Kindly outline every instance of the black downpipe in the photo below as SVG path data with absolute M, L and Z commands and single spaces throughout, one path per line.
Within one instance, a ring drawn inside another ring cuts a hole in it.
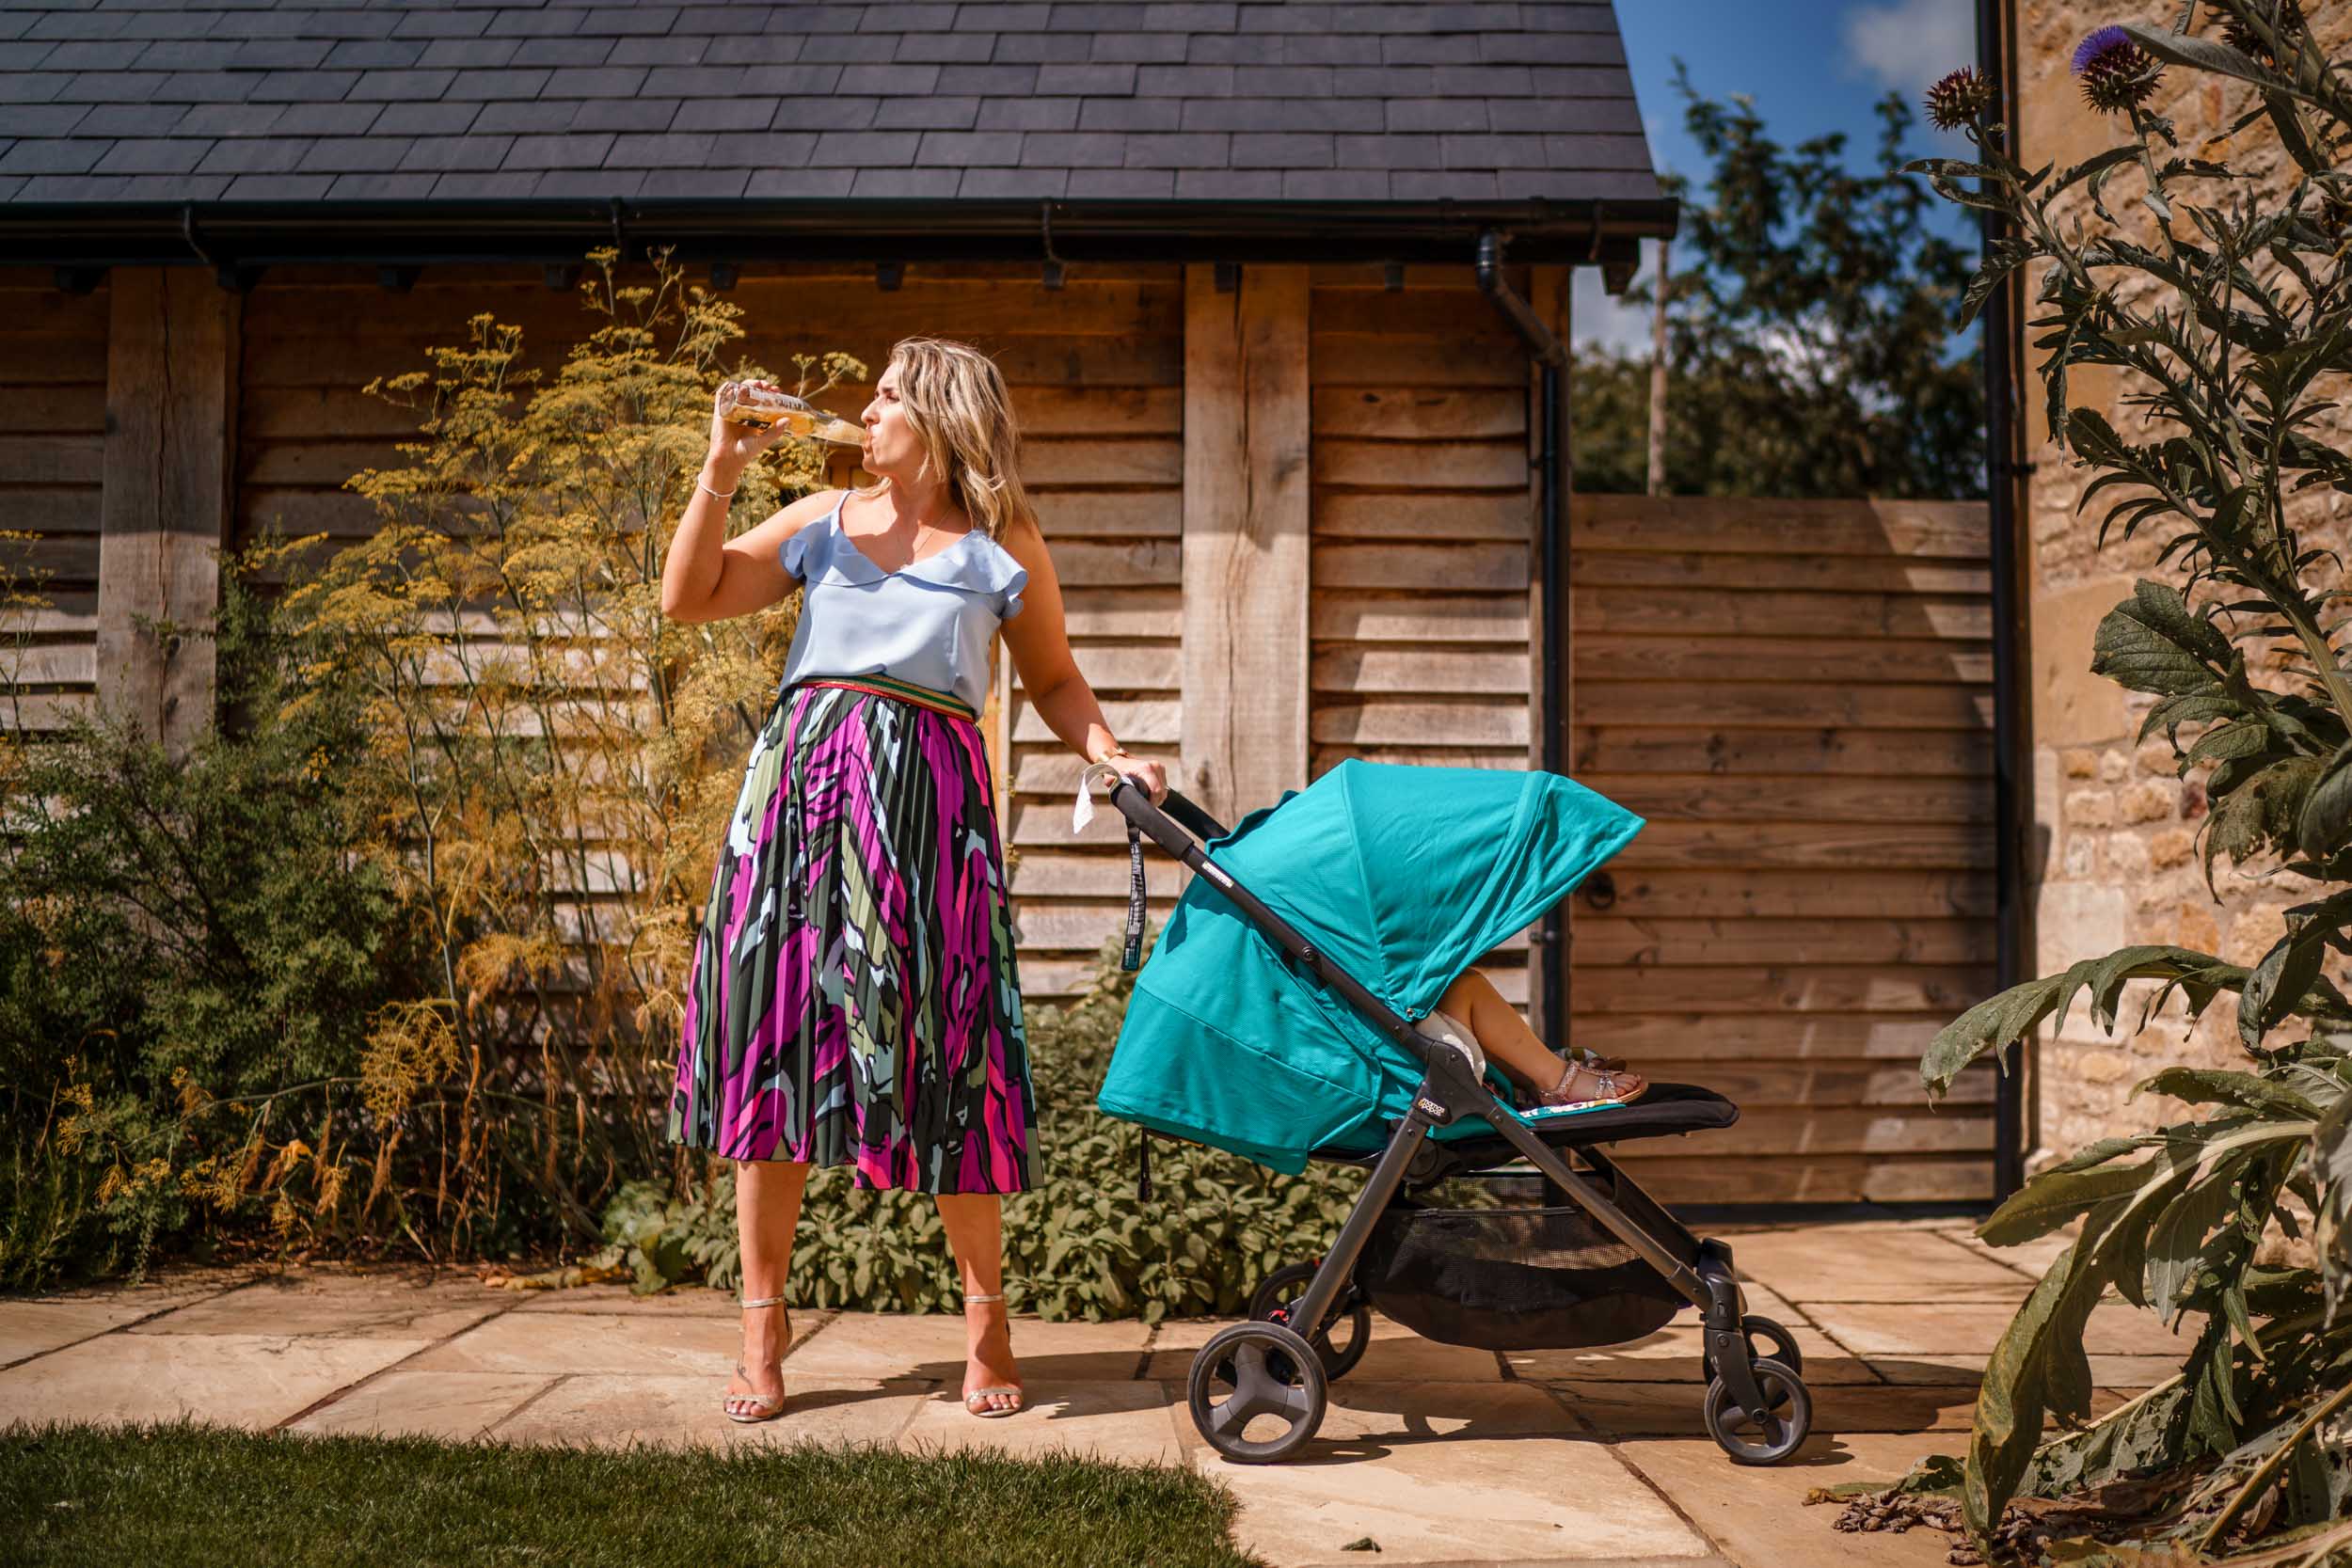
M 1539 367 L 1539 444 L 1535 461 L 1539 479 L 1539 576 L 1543 645 L 1541 650 L 1542 697 L 1541 767 L 1548 772 L 1565 774 L 1568 716 L 1564 710 L 1564 657 L 1568 632 L 1565 540 L 1565 374 L 1569 364 L 1566 348 L 1526 301 L 1512 290 L 1502 273 L 1502 234 L 1490 229 L 1480 233 L 1476 250 L 1477 283 L 1524 341 Z M 1569 969 L 1566 899 L 1547 911 L 1532 935 L 1538 959 L 1547 966 L 1542 1015 L 1535 1024 L 1544 1039 L 1562 1050 L 1567 1039 L 1566 991 Z
M 1987 414 L 1987 478 L 1993 638 L 1995 871 L 1996 990 L 2021 983 L 2026 914 L 2023 876 L 2025 799 L 2018 746 L 2021 725 L 2020 643 L 2024 635 L 2017 587 L 2016 489 L 2027 468 L 2017 461 L 2012 367 L 2014 345 L 2013 275 L 1988 296 L 1979 321 Z M 2021 1043 L 2014 1059 L 1997 1075 L 1994 1118 L 1994 1196 L 1997 1203 L 2023 1184 L 2026 1050 Z M 1978 56 L 2010 139 L 2010 155 L 2020 156 L 2015 142 L 2019 117 L 2010 96 L 2014 73 L 1996 0 L 1977 0 Z M 1997 213 L 1981 214 L 1986 255 L 2006 236 L 2006 220 Z

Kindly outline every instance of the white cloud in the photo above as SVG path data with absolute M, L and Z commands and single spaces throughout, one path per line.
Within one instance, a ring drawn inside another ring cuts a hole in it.
M 1971 0 L 1891 0 L 1884 4 L 1865 4 L 1849 8 L 1843 19 L 1844 42 L 1850 65 L 1874 77 L 1882 87 L 1901 92 L 1916 105 L 1928 87 L 1952 70 L 1976 62 L 1975 7 Z

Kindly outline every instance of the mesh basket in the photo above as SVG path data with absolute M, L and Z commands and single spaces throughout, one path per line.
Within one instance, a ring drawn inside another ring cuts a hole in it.
M 1491 1350 L 1573 1348 L 1618 1343 L 1642 1337 L 1664 1325 L 1688 1302 L 1652 1267 L 1577 1208 L 1453 1210 L 1420 1208 L 1399 1203 L 1377 1221 L 1357 1273 L 1358 1283 L 1384 1314 L 1431 1340 Z

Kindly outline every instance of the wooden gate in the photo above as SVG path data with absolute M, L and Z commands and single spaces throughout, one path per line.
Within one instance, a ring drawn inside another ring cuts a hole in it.
M 1743 1118 L 1731 1132 L 1628 1150 L 1632 1165 L 1671 1197 L 1724 1201 L 1981 1199 L 1992 1193 L 1992 1080 L 1979 1071 L 1933 1110 L 1920 1092 L 1916 1058 L 1936 1029 L 1992 990 L 1994 954 L 1993 734 L 1987 512 L 1982 503 L 1757 500 L 1577 496 L 1572 515 L 1570 641 L 1575 777 L 1647 817 L 1650 826 L 1572 905 L 1573 1036 L 1663 1077 L 1706 1083 L 1739 1101 Z

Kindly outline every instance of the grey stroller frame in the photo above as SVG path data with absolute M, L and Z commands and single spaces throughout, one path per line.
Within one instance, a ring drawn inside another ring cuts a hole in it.
M 1409 1111 L 1376 1153 L 1316 1150 L 1315 1159 L 1369 1166 L 1367 1181 L 1324 1258 L 1278 1271 L 1253 1295 L 1251 1318 L 1213 1337 L 1192 1361 L 1187 1393 L 1195 1424 L 1214 1449 L 1236 1463 L 1271 1463 L 1289 1457 L 1313 1437 L 1325 1414 L 1329 1382 L 1352 1367 L 1365 1346 L 1370 1317 L 1359 1274 L 1377 1227 L 1408 1191 L 1455 1174 L 1523 1159 L 1596 1227 L 1648 1267 L 1665 1288 L 1702 1313 L 1707 1430 L 1736 1464 L 1769 1465 L 1790 1458 L 1810 1433 L 1811 1403 L 1795 1338 L 1779 1323 L 1747 1313 L 1728 1244 L 1695 1236 L 1594 1146 L 1597 1142 L 1727 1125 L 1737 1109 L 1710 1091 L 1661 1084 L 1633 1104 L 1555 1118 L 1539 1132 L 1520 1120 L 1485 1081 L 1470 1054 L 1419 1031 L 1324 955 L 1210 857 L 1203 845 L 1228 831 L 1178 792 L 1168 792 L 1165 811 L 1122 777 L 1108 794 L 1131 826 L 1196 875 L 1204 875 L 1303 973 L 1347 1002 L 1423 1069 Z M 1432 1131 L 1475 1116 L 1488 1123 L 1494 1138 L 1433 1141 Z M 1329 1333 L 1346 1312 L 1356 1316 L 1354 1343 L 1334 1354 Z M 1263 1417 L 1283 1424 L 1271 1435 L 1248 1436 Z M 1139 910 L 1131 910 L 1130 931 L 1140 931 Z

